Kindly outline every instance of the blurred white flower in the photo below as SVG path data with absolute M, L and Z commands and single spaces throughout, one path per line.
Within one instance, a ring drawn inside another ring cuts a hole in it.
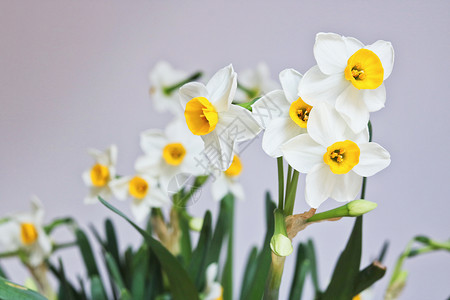
M 196 176 L 206 174 L 207 170 L 202 169 L 198 164 L 196 159 L 199 159 L 199 156 L 203 149 L 203 142 L 201 138 L 192 134 L 186 126 L 184 120 L 180 118 L 170 123 L 164 131 L 156 129 L 151 129 L 141 133 L 140 142 L 141 147 L 145 155 L 138 158 L 135 164 L 136 172 L 158 177 L 163 189 L 166 190 L 171 179 L 177 174 L 186 173 Z
M 386 96 L 386 90 L 383 82 L 389 77 L 392 71 L 394 62 L 394 51 L 390 42 L 380 40 L 371 45 L 365 46 L 355 38 L 345 37 L 332 33 L 318 33 L 314 47 L 314 56 L 318 64 L 305 73 L 299 87 L 299 94 L 302 98 L 307 100 L 310 105 L 315 106 L 320 102 L 327 102 L 333 105 L 354 132 L 360 132 L 366 127 L 369 119 L 369 112 L 377 111 L 384 107 Z
M 237 142 L 253 139 L 259 133 L 261 129 L 248 110 L 242 107 L 231 104 L 236 90 L 236 75 L 231 64 L 216 73 L 209 81 L 206 86 L 200 83 L 194 82 L 188 83 L 179 89 L 180 98 L 186 120 L 187 126 L 194 135 L 200 135 L 204 142 L 204 149 L 203 153 L 209 164 L 220 170 L 227 170 L 232 161 L 233 155 Z
M 233 194 L 235 198 L 239 200 L 243 200 L 245 196 L 244 194 L 244 190 L 241 184 L 238 179 L 242 171 L 242 164 L 240 158 L 236 155 L 234 155 L 231 166 L 227 170 L 223 172 L 219 172 L 212 184 L 211 188 L 214 201 L 219 201 L 229 193 Z
M 103 152 L 95 149 L 89 149 L 88 152 L 95 160 L 95 164 L 90 169 L 85 171 L 82 176 L 85 185 L 89 187 L 89 194 L 85 198 L 85 204 L 91 204 L 99 202 L 97 196 L 101 196 L 103 199 L 108 200 L 112 194 L 108 184 L 116 175 L 117 149 L 116 145 L 112 145 Z
M 149 214 L 152 207 L 161 207 L 168 204 L 170 201 L 168 195 L 162 191 L 155 178 L 144 174 L 137 174 L 134 176 L 125 176 L 111 181 L 109 185 L 116 198 L 120 200 L 125 200 L 132 197 L 131 210 L 133 215 L 138 222 L 142 222 Z
M 236 92 L 235 98 L 235 102 L 239 103 L 246 102 L 250 101 L 259 96 L 261 96 L 274 90 L 279 88 L 279 84 L 271 78 L 269 68 L 266 63 L 262 62 L 257 65 L 255 69 L 247 69 L 239 73 L 238 88 Z
M 206 274 L 206 279 L 205 296 L 204 300 L 222 300 L 223 298 L 223 289 L 220 283 L 216 281 L 216 279 L 218 272 L 218 267 L 216 263 L 212 263 L 207 267 Z
M 299 83 L 303 76 L 294 69 L 287 69 L 280 72 L 279 78 L 282 86 L 282 90 L 275 90 L 267 94 L 255 102 L 252 106 L 252 113 L 255 119 L 265 130 L 262 143 L 263 150 L 270 156 L 274 157 L 278 157 L 282 156 L 280 146 L 297 135 L 307 132 L 307 123 L 312 106 L 309 105 L 299 97 L 297 95 Z
M 52 253 L 52 243 L 49 236 L 45 232 L 43 228 L 43 223 L 44 211 L 41 203 L 38 198 L 34 196 L 31 202 L 31 211 L 29 212 L 13 215 L 4 223 L 0 224 L 0 252 L 6 252 L 23 251 L 28 264 L 30 264 L 33 268 L 39 265 Z
M 159 112 L 169 111 L 174 114 L 179 114 L 183 113 L 179 104 L 178 89 L 169 91 L 168 88 L 172 87 L 186 79 L 188 77 L 188 73 L 183 71 L 174 69 L 168 62 L 160 61 L 155 66 L 150 73 L 149 77 L 150 83 L 150 95 L 154 103 L 155 109 Z
M 283 156 L 290 165 L 299 172 L 307 173 L 305 193 L 307 203 L 313 208 L 317 208 L 329 197 L 341 202 L 345 202 L 355 199 L 360 189 L 363 177 L 371 176 L 385 168 L 390 164 L 390 155 L 386 150 L 376 143 L 370 142 L 367 128 L 360 133 L 356 134 L 349 128 L 338 112 L 326 103 L 322 103 L 314 107 L 308 122 L 308 133 L 297 136 L 290 140 L 282 146 Z

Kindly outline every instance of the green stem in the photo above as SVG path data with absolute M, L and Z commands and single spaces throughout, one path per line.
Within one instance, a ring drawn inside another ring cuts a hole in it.
M 292 215 L 293 213 L 294 206 L 295 202 L 297 188 L 298 182 L 299 172 L 296 170 L 293 171 L 292 179 L 289 185 L 289 190 L 287 191 L 287 195 L 285 205 L 285 212 L 286 216 Z
M 278 204 L 278 208 L 281 210 L 283 210 L 284 197 L 284 181 L 283 162 L 283 157 L 279 157 L 277 158 L 278 176 L 278 187 L 279 195 Z
M 291 166 L 289 164 L 288 167 L 287 175 L 286 186 L 286 193 L 285 198 L 287 198 L 287 193 L 291 184 L 292 178 L 292 170 L 293 170 Z
M 259 91 L 255 90 L 252 90 L 247 88 L 243 86 L 238 82 L 237 84 L 237 88 L 238 88 L 247 94 L 247 97 L 250 99 L 252 99 L 258 96 Z
M 20 251 L 9 251 L 11 252 L 6 252 L 0 253 L 0 259 L 3 258 L 7 258 L 19 255 L 20 253 Z
M 195 181 L 189 192 L 181 196 L 182 192 L 183 191 L 181 191 L 174 195 L 174 202 L 177 206 L 182 207 L 186 207 L 186 205 L 189 200 L 199 188 L 204 185 L 205 182 L 207 181 L 208 177 L 207 175 L 203 176 L 200 176 L 196 177 Z
M 69 243 L 55 244 L 53 247 L 53 251 L 56 251 L 62 249 L 68 248 L 73 246 L 77 246 L 78 245 L 77 242 L 67 242 Z
M 198 71 L 186 79 L 180 82 L 168 87 L 165 87 L 163 90 L 164 94 L 168 95 L 169 96 L 176 90 L 183 86 L 183 85 L 192 81 L 194 81 L 200 78 L 203 74 L 202 72 Z
M 263 300 L 278 300 L 279 290 L 280 286 L 283 272 L 284 269 L 285 257 L 281 257 L 276 255 L 277 254 L 272 253 L 272 260 L 270 269 L 269 274 L 269 278 L 266 284 Z

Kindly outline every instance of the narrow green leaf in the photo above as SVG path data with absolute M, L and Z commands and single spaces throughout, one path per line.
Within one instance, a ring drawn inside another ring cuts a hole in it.
M 248 289 L 250 285 L 251 280 L 254 278 L 256 270 L 257 264 L 258 251 L 257 247 L 253 247 L 247 259 L 247 262 L 244 274 L 241 288 L 240 299 L 243 299 L 243 297 L 248 291 Z
M 308 258 L 309 262 L 311 275 L 316 295 L 317 296 L 321 294 L 322 292 L 320 288 L 320 286 L 318 278 L 318 272 L 316 256 L 315 252 L 315 248 L 313 240 L 309 239 L 306 246 L 306 254 Z
M 81 300 L 86 300 L 88 299 L 86 290 L 85 289 L 85 285 L 83 279 L 79 276 L 77 276 L 78 282 L 80 287 L 79 298 Z
M 374 262 L 364 269 L 359 272 L 353 292 L 353 296 L 357 295 L 374 284 L 375 282 L 379 280 L 385 275 L 386 271 L 386 267 L 382 265 L 378 261 L 374 261 Z
M 262 249 L 259 254 L 257 260 L 257 266 L 253 280 L 249 286 L 248 291 L 241 299 L 244 300 L 261 300 L 263 295 L 265 286 L 270 269 L 271 259 L 270 240 L 274 232 L 274 216 L 273 212 L 276 207 L 275 203 L 273 202 L 269 193 L 267 191 L 266 196 L 266 226 L 267 228 L 265 238 L 263 244 Z
M 223 300 L 232 300 L 233 296 L 233 254 L 234 246 L 233 248 L 234 232 L 234 197 L 232 194 L 228 194 L 221 200 L 228 203 L 225 205 L 229 205 L 228 222 L 228 234 L 227 255 L 223 272 L 222 276 L 223 296 Z
M 104 289 L 103 285 L 99 276 L 95 275 L 91 277 L 91 298 L 97 300 L 107 300 L 107 296 Z
M 345 300 L 352 299 L 358 276 L 361 257 L 362 233 L 362 216 L 356 218 L 355 224 L 345 249 L 341 254 L 334 270 L 331 281 L 321 300 Z
M 8 278 L 8 277 L 1 266 L 0 267 L 0 277 L 2 277 L 6 279 Z
M 307 257 L 307 248 L 304 244 L 299 244 L 297 252 L 296 263 L 289 298 L 291 300 L 296 300 L 301 299 L 302 295 L 303 288 L 306 277 L 310 269 L 310 262 Z
M 145 295 L 144 299 L 153 299 L 160 295 L 164 292 L 164 277 L 162 272 L 161 265 L 156 256 L 149 250 L 149 255 L 148 259 L 150 268 L 148 270 L 148 278 L 146 286 Z
M 192 253 L 192 246 L 190 233 L 189 222 L 185 214 L 182 213 L 182 210 L 186 209 L 184 207 L 179 207 L 176 211 L 178 215 L 179 223 L 180 229 L 181 227 L 180 248 L 180 253 L 186 266 L 188 266 L 190 262 Z
M 64 267 L 61 258 L 59 260 L 59 270 L 61 275 L 60 282 L 60 289 L 59 293 L 60 299 L 65 299 L 70 300 L 75 299 L 74 291 L 73 289 L 67 281 L 65 274 Z
M 114 280 L 114 281 L 118 287 L 120 292 L 120 299 L 122 300 L 126 300 L 131 299 L 131 297 L 130 293 L 127 289 L 120 273 L 119 268 L 116 263 L 115 259 L 110 253 L 106 252 L 105 254 L 105 258 L 108 268 L 108 269 Z
M 91 277 L 97 275 L 98 277 L 99 273 L 96 261 L 90 244 L 88 239 L 84 232 L 80 229 L 76 229 L 75 233 L 76 235 L 78 245 L 88 273 L 88 276 Z
M 73 218 L 68 217 L 66 218 L 59 218 L 54 220 L 49 224 L 43 227 L 46 234 L 50 234 L 53 230 L 62 225 L 70 225 L 70 226 L 76 223 Z
M 99 198 L 100 202 L 108 208 L 123 218 L 141 234 L 145 239 L 149 247 L 157 257 L 163 269 L 167 275 L 169 283 L 171 284 L 172 297 L 176 300 L 198 300 L 199 296 L 195 286 L 186 271 L 177 260 L 161 243 L 156 240 L 145 231 L 133 222 L 120 211 L 100 197 Z
M 83 290 L 79 291 L 71 284 L 69 280 L 66 279 L 65 272 L 62 263 L 60 263 L 60 267 L 58 269 L 54 266 L 48 261 L 46 262 L 51 272 L 58 280 L 60 286 L 59 287 L 59 294 L 64 293 L 63 288 L 69 289 L 76 299 L 85 300 L 87 299 L 85 292 L 83 295 Z M 60 296 L 59 298 L 61 299 L 65 299 Z M 65 287 L 62 286 L 65 285 Z M 83 286 L 80 287 L 83 288 Z
M 389 241 L 385 241 L 382 247 L 382 251 L 381 249 L 378 259 L 379 262 L 383 262 L 385 255 L 387 252 L 389 245 Z
M 0 299 L 5 300 L 46 300 L 46 298 L 40 294 L 25 287 L 16 284 L 9 281 L 2 277 L 0 277 Z
M 113 222 L 109 219 L 108 218 L 105 222 L 106 242 L 107 251 L 110 253 L 115 262 L 117 266 L 120 266 L 120 262 L 119 247 L 116 233 Z
M 149 263 L 149 253 L 148 246 L 144 243 L 134 255 L 132 261 L 130 265 L 132 267 L 132 271 L 131 275 L 132 279 L 131 284 L 131 291 L 134 299 L 138 300 L 141 299 L 145 299 L 146 281 L 147 274 L 148 270 L 152 267 Z

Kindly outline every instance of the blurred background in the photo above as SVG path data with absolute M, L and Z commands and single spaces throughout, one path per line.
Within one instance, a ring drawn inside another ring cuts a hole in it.
M 5 1 L 0 2 L 0 167 L 0 215 L 29 209 L 30 194 L 38 195 L 46 207 L 46 221 L 72 214 L 85 229 L 89 223 L 101 227 L 104 219 L 111 216 L 119 230 L 121 247 L 137 243 L 140 238 L 129 225 L 101 205 L 85 206 L 82 201 L 87 191 L 80 174 L 94 163 L 85 151 L 90 147 L 102 150 L 114 142 L 119 147 L 118 174 L 132 174 L 135 160 L 140 154 L 139 133 L 148 128 L 163 128 L 171 118 L 170 114 L 157 114 L 150 99 L 148 73 L 157 62 L 163 59 L 188 72 L 202 70 L 210 75 L 231 62 L 237 72 L 254 67 L 260 62 L 267 62 L 276 81 L 281 70 L 292 67 L 304 74 L 315 62 L 312 51 L 316 32 L 325 31 L 355 37 L 367 45 L 381 39 L 393 42 L 396 56 L 394 71 L 386 82 L 387 100 L 385 109 L 371 115 L 375 140 L 391 152 L 392 166 L 368 180 L 367 199 L 378 203 L 379 207 L 364 218 L 363 253 L 362 265 L 367 265 L 379 252 L 384 241 L 391 242 L 386 259 L 388 274 L 375 287 L 375 299 L 381 299 L 397 257 L 412 237 L 420 233 L 440 240 L 449 239 L 449 196 L 450 142 L 448 71 L 450 67 L 449 8 L 448 1 L 246 1 L 126 1 Z M 269 189 L 275 196 L 277 190 L 276 162 L 261 150 L 262 135 L 243 152 L 244 171 L 241 180 L 246 188 L 246 201 L 236 204 L 235 283 L 239 287 L 246 258 L 252 245 L 261 245 L 264 233 L 264 192 Z M 450 253 L 439 252 L 407 260 L 405 267 L 409 272 L 408 284 L 401 299 L 446 299 L 450 294 Z M 335 263 L 349 236 L 353 218 L 337 222 L 316 224 L 296 237 L 294 244 L 312 237 L 316 242 L 321 286 L 326 287 Z M 72 276 L 86 272 L 79 266 L 80 254 L 74 249 L 58 252 Z M 206 186 L 199 202 L 190 209 L 194 215 L 201 216 L 206 209 L 217 210 L 218 203 L 214 203 Z M 0 262 L 16 282 L 23 282 L 28 275 L 15 259 Z M 280 299 L 286 299 L 292 276 L 295 254 L 287 259 Z M 295 212 L 300 213 L 308 209 L 303 197 L 304 176 L 300 180 Z M 61 229 L 56 236 L 60 241 L 70 241 L 73 237 Z M 114 204 L 130 215 L 129 204 L 113 200 Z M 338 205 L 329 199 L 320 209 L 325 210 Z

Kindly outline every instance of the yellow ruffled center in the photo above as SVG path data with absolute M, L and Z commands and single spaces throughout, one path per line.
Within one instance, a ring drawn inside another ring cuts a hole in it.
M 186 105 L 185 112 L 184 114 L 186 119 L 187 125 L 191 132 L 195 135 L 206 135 L 214 130 L 218 122 L 218 114 L 213 105 L 206 98 L 202 97 L 197 97 L 190 100 Z
M 149 185 L 147 181 L 139 176 L 136 176 L 130 180 L 129 185 L 129 191 L 130 195 L 137 199 L 143 199 L 146 195 L 147 194 L 149 189 Z
M 297 100 L 292 103 L 289 110 L 289 114 L 291 118 L 296 124 L 302 128 L 307 128 L 307 122 L 309 118 L 309 114 L 312 108 L 313 107 L 307 104 L 300 98 L 297 99 Z
M 352 300 L 361 300 L 361 297 L 359 293 L 358 295 L 352 298 Z
M 337 142 L 327 148 L 327 152 L 323 155 L 324 162 L 329 165 L 332 172 L 336 174 L 344 174 L 350 171 L 353 167 L 359 163 L 360 150 L 357 144 L 349 140 L 345 140 L 347 141 Z
M 91 180 L 93 185 L 97 187 L 101 187 L 105 186 L 108 182 L 110 178 L 110 175 L 108 167 L 104 165 L 96 163 L 91 169 L 90 174 Z
M 242 171 L 243 167 L 241 162 L 238 156 L 236 155 L 234 155 L 232 162 L 229 168 L 225 171 L 223 172 L 229 177 L 234 177 L 240 175 L 240 174 Z
M 31 223 L 22 223 L 21 226 L 21 240 L 24 245 L 28 246 L 32 244 L 36 241 L 38 237 L 38 233 L 36 227 Z
M 163 157 L 167 164 L 174 166 L 177 166 L 181 164 L 186 154 L 186 150 L 184 146 L 180 143 L 170 143 L 165 146 L 163 150 Z
M 373 51 L 366 49 L 360 49 L 351 56 L 348 60 L 347 65 L 344 72 L 345 78 L 351 82 L 356 89 L 375 89 L 379 87 L 383 82 L 384 78 L 384 70 L 381 61 L 377 55 Z

